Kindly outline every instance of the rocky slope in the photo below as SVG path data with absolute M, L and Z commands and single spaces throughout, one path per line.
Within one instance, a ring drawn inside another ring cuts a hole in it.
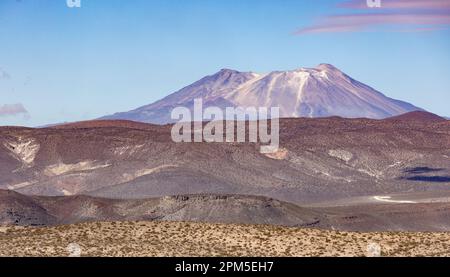
M 66 224 L 95 221 L 155 220 L 162 221 L 190 221 L 253 224 L 267 224 L 291 226 L 305 226 L 316 225 L 319 221 L 318 214 L 311 210 L 301 208 L 295 205 L 262 197 L 223 195 L 196 195 L 174 196 L 136 200 L 119 200 L 81 196 L 43 197 L 22 195 L 16 192 L 0 190 L 0 225 L 42 226 Z
M 260 154 L 258 145 L 254 143 L 175 143 L 171 141 L 170 132 L 171 126 L 161 126 L 130 122 L 102 121 L 86 122 L 50 128 L 32 129 L 13 127 L 0 127 L 0 189 L 10 189 L 26 194 L 61 196 L 83 194 L 111 198 L 144 198 L 191 194 L 225 194 L 258 195 L 303 205 L 352 197 L 381 195 L 406 192 L 450 191 L 450 122 L 440 120 L 419 120 L 415 118 L 404 120 L 380 120 L 329 118 L 317 119 L 282 119 L 280 125 L 281 150 L 273 155 Z M 420 118 L 430 116 L 424 112 Z
M 331 230 L 360 231 L 450 231 L 450 193 L 446 193 L 447 198 L 438 198 L 433 201 L 426 201 L 414 203 L 399 203 L 367 202 L 323 207 L 302 207 L 289 203 L 263 197 L 230 195 L 189 195 L 133 200 L 123 200 L 99 198 L 84 196 L 66 196 L 58 197 L 24 196 L 12 191 L 0 191 L 0 225 L 35 226 L 48 226 L 101 221 L 181 221 L 238 224 L 257 224 L 315 228 Z

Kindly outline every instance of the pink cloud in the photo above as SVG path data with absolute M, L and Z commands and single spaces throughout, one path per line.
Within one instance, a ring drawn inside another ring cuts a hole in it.
M 424 10 L 431 9 L 450 9 L 450 0 L 381 0 L 381 9 L 420 9 Z M 339 6 L 344 8 L 361 9 L 374 9 L 368 7 L 366 0 L 351 0 L 340 4 Z
M 442 30 L 445 28 L 439 27 L 421 27 L 419 28 L 415 28 L 403 30 L 397 30 L 397 32 L 429 32 Z
M 325 25 L 317 25 L 309 27 L 304 28 L 297 31 L 294 34 L 298 35 L 312 33 L 327 33 L 348 32 L 356 31 L 360 30 L 360 26 L 342 25 L 336 25 L 332 26 L 323 24 Z
M 381 2 L 383 7 L 394 8 L 387 12 L 382 8 L 371 8 L 372 13 L 352 13 L 340 15 L 333 15 L 322 18 L 318 23 L 299 29 L 294 33 L 298 35 L 313 33 L 348 32 L 363 31 L 373 27 L 385 25 L 405 27 L 410 27 L 410 31 L 414 32 L 414 30 L 421 31 L 425 29 L 429 31 L 434 30 L 438 30 L 450 26 L 450 0 L 407 0 L 409 1 L 393 0 L 389 1 L 385 0 Z M 348 1 L 340 5 L 344 7 L 353 8 L 363 7 L 368 8 L 365 0 L 359 1 Z M 441 10 L 448 6 L 449 10 Z
M 21 115 L 28 116 L 29 114 L 28 112 L 22 104 L 7 104 L 3 105 L 0 105 L 0 117 L 5 116 L 14 116 Z

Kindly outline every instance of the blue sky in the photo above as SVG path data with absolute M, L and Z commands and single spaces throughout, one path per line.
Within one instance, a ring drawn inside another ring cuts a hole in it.
M 85 120 L 116 112 L 129 110 L 155 101 L 205 76 L 225 68 L 247 71 L 264 72 L 316 66 L 321 63 L 331 63 L 356 79 L 369 85 L 391 97 L 407 101 L 435 113 L 450 116 L 450 51 L 449 10 L 442 8 L 449 0 L 410 0 L 418 5 L 411 8 L 400 0 L 392 0 L 380 8 L 366 9 L 357 6 L 367 1 L 231 0 L 81 0 L 81 8 L 68 8 L 65 0 L 0 0 L 0 125 L 15 125 L 36 126 L 58 122 Z M 440 4 L 439 11 L 424 6 L 430 3 Z

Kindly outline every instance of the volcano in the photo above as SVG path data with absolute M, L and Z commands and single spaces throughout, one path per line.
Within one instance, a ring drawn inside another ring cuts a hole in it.
M 223 109 L 227 107 L 280 107 L 280 117 L 286 118 L 297 117 L 307 117 L 311 118 L 337 116 L 347 118 L 361 118 L 382 119 L 414 111 L 421 111 L 422 109 L 408 103 L 390 98 L 378 91 L 352 78 L 330 64 L 321 64 L 315 68 L 301 68 L 289 71 L 276 71 L 265 74 L 259 74 L 251 72 L 241 72 L 229 69 L 223 69 L 215 74 L 206 77 L 152 104 L 141 107 L 131 111 L 118 113 L 100 118 L 104 119 L 117 119 L 137 121 L 149 123 L 162 124 L 175 122 L 170 117 L 171 110 L 178 106 L 192 108 L 195 99 L 202 98 L 205 108 L 215 106 Z

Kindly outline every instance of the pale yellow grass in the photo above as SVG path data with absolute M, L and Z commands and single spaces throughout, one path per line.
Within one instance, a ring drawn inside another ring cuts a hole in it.
M 80 246 L 81 256 L 298 256 L 366 256 L 368 244 L 380 244 L 381 256 L 450 256 L 450 233 L 408 233 L 404 232 L 364 233 L 325 231 L 312 229 L 290 228 L 271 226 L 235 225 L 171 222 L 115 222 L 103 223 L 90 223 L 44 228 L 20 227 L 1 227 L 0 236 L 0 256 L 66 256 L 70 255 L 68 248 L 69 244 L 76 244 Z

